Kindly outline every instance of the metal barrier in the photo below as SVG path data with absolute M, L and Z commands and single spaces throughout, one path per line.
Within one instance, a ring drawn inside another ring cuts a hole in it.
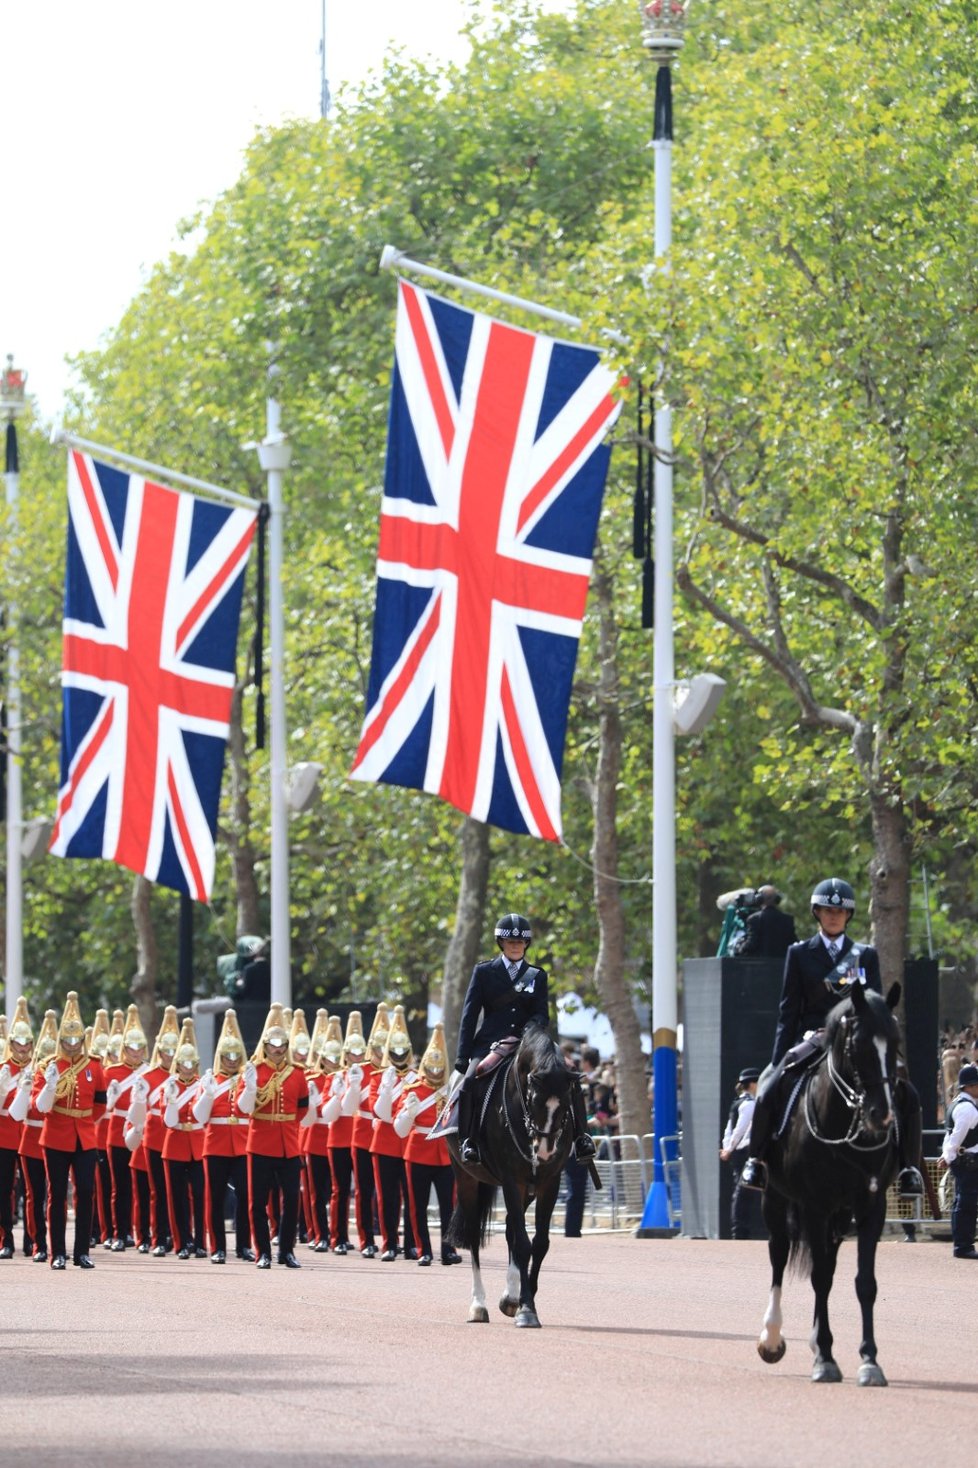
M 601 1190 L 595 1190 L 589 1178 L 585 1202 L 585 1219 L 591 1227 L 627 1228 L 635 1225 L 642 1217 L 653 1173 L 654 1137 L 648 1134 L 642 1137 L 636 1135 L 596 1138 L 598 1153 L 595 1165 L 602 1182 Z M 667 1196 L 671 1224 L 677 1227 L 681 1217 L 680 1196 L 680 1161 L 666 1156 L 664 1147 Z M 678 1151 L 679 1137 L 660 1139 L 665 1144 L 675 1144 Z

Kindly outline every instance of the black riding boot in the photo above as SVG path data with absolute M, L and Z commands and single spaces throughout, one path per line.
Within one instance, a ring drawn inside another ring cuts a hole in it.
M 923 1196 L 924 1188 L 923 1179 L 918 1168 L 918 1164 L 922 1156 L 921 1108 L 918 1094 L 909 1079 L 900 1076 L 895 1085 L 895 1106 L 900 1124 L 898 1157 L 900 1170 L 897 1180 L 898 1196 L 902 1199 L 912 1199 Z
M 578 1163 L 585 1164 L 596 1156 L 596 1148 L 587 1126 L 587 1116 L 582 1087 L 579 1080 L 575 1080 L 572 1089 L 572 1112 L 574 1127 L 574 1148 L 575 1158 Z
M 749 1146 L 750 1154 L 740 1174 L 740 1185 L 745 1188 L 763 1190 L 767 1182 L 767 1168 L 764 1159 L 770 1143 L 773 1128 L 774 1086 L 769 1084 L 756 1092 L 754 1109 L 752 1114 Z
M 473 1114 L 473 1088 L 471 1076 L 465 1076 L 458 1093 L 458 1118 L 457 1123 L 461 1162 L 468 1165 L 477 1165 L 481 1163 L 481 1158 L 476 1140 L 472 1134 Z

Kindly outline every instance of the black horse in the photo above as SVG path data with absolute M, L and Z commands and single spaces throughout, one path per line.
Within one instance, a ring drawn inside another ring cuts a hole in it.
M 828 1305 L 840 1243 L 854 1225 L 857 1237 L 856 1294 L 863 1314 L 858 1385 L 886 1386 L 886 1379 L 877 1362 L 873 1315 L 876 1297 L 875 1256 L 885 1219 L 886 1191 L 897 1170 L 898 1146 L 895 1095 L 899 1030 L 893 1011 L 900 996 L 900 984 L 893 984 L 885 998 L 857 984 L 847 1000 L 833 1008 L 827 1021 L 824 1058 L 804 1079 L 803 1090 L 783 1135 L 770 1148 L 763 1211 L 769 1234 L 772 1285 L 758 1350 L 765 1363 L 779 1362 L 787 1347 L 781 1332 L 781 1287 L 787 1262 L 808 1262 L 815 1303 L 811 1344 L 815 1358 L 812 1381 L 837 1382 L 843 1378 L 833 1357 Z
M 499 1302 L 499 1309 L 521 1327 L 540 1327 L 534 1304 L 541 1266 L 549 1248 L 549 1229 L 563 1170 L 573 1142 L 572 1087 L 578 1082 L 544 1027 L 529 1025 L 510 1061 L 501 1063 L 493 1075 L 480 1138 L 481 1166 L 462 1164 L 456 1135 L 447 1137 L 457 1185 L 457 1204 L 447 1233 L 450 1243 L 471 1250 L 473 1286 L 468 1322 L 488 1323 L 489 1318 L 479 1265 L 480 1246 L 487 1242 L 497 1186 L 503 1188 L 509 1261 L 506 1290 Z M 534 1236 L 531 1244 L 525 1221 L 526 1209 L 535 1200 Z

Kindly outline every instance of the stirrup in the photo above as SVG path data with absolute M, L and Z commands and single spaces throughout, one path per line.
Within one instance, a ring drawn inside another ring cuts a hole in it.
M 466 1138 L 461 1142 L 460 1153 L 461 1160 L 464 1164 L 471 1165 L 477 1165 L 481 1164 L 481 1157 L 477 1144 L 470 1138 Z
M 596 1148 L 592 1137 L 588 1134 L 584 1133 L 575 1138 L 574 1145 L 575 1160 L 579 1163 L 587 1163 L 596 1157 Z
M 767 1169 L 765 1163 L 757 1158 L 748 1158 L 740 1174 L 740 1185 L 746 1188 L 763 1191 L 767 1183 Z
M 911 1199 L 922 1197 L 924 1192 L 923 1180 L 917 1167 L 909 1166 L 901 1169 L 897 1179 L 897 1188 L 898 1196 L 902 1199 Z

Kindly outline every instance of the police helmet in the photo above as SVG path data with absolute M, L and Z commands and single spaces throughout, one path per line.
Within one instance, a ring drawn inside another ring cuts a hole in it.
M 851 886 L 846 882 L 837 878 L 829 878 L 818 883 L 811 895 L 811 908 L 813 915 L 817 917 L 819 908 L 840 909 L 846 912 L 848 920 L 855 911 L 855 895 Z
M 501 917 L 497 921 L 495 927 L 495 938 L 500 949 L 504 941 L 508 939 L 523 941 L 528 946 L 532 938 L 530 919 L 513 911 Z

